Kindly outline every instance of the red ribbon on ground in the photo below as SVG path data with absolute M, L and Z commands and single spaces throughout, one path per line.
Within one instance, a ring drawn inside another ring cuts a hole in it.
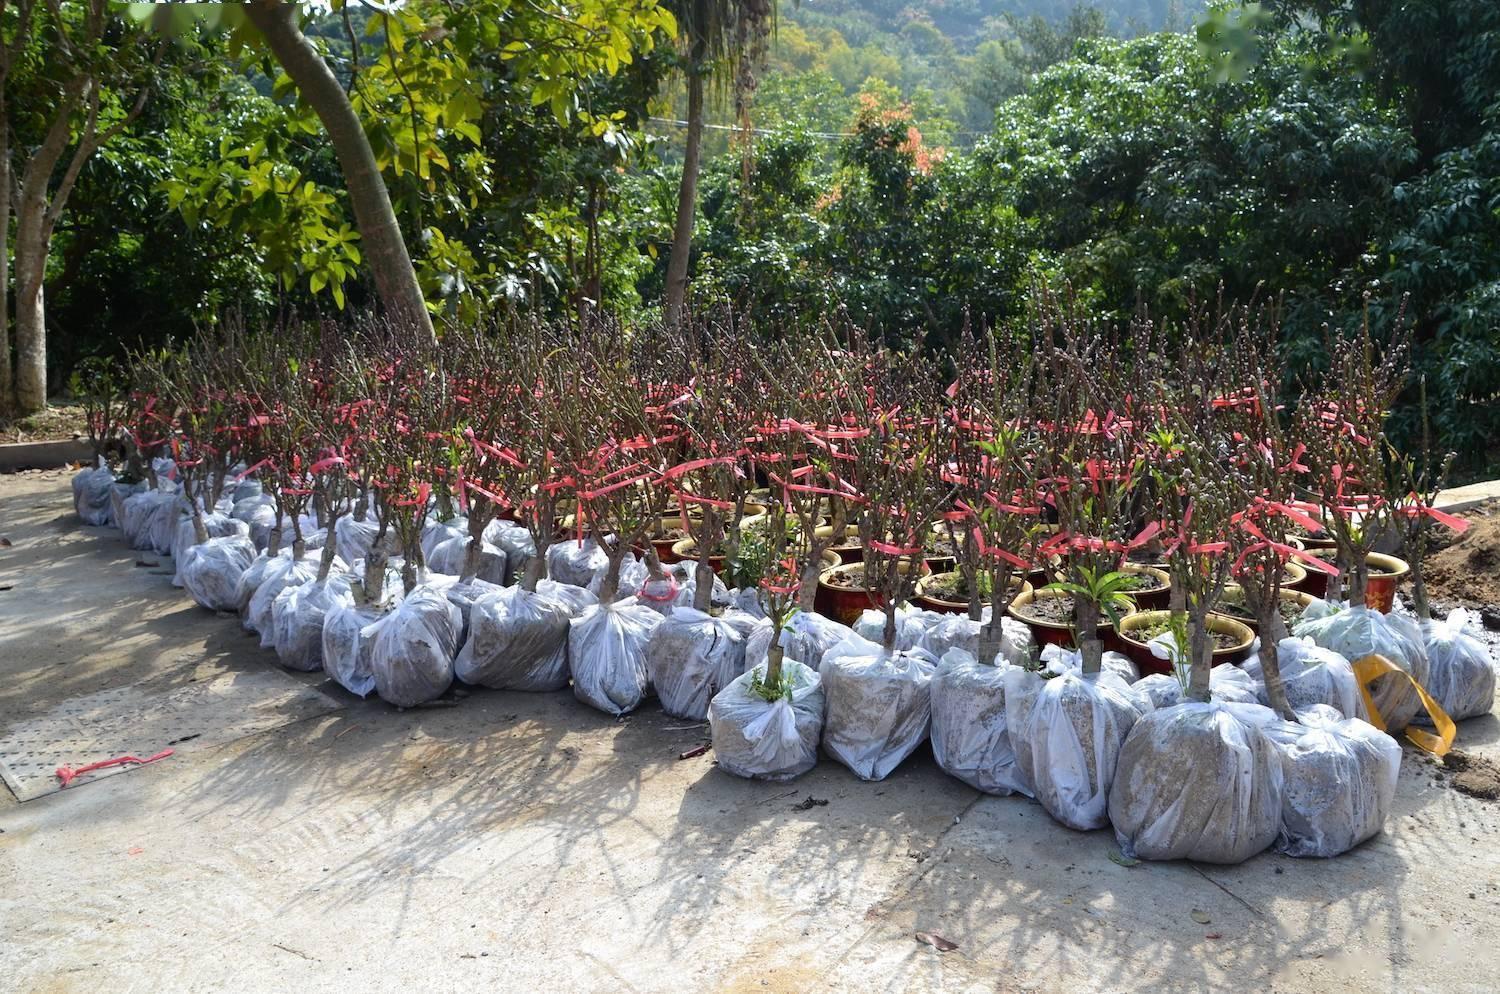
M 61 788 L 67 788 L 78 776 L 106 768 L 128 765 L 145 765 L 165 759 L 174 754 L 174 749 L 168 748 L 142 760 L 132 755 L 123 756 L 101 761 L 78 768 L 63 766 L 57 768 L 55 774 L 62 781 Z

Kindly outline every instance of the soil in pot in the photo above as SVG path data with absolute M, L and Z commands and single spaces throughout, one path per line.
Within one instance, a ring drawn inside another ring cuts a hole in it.
M 1016 613 L 1026 620 L 1057 626 L 1069 626 L 1073 624 L 1075 613 L 1074 599 L 1070 594 L 1062 596 L 1037 598 L 1023 605 L 1015 606 Z
M 1120 633 L 1123 639 L 1144 647 L 1148 645 L 1152 640 L 1169 632 L 1171 628 L 1169 620 L 1163 620 L 1145 626 Z M 1243 641 L 1232 633 L 1209 630 L 1208 634 L 1214 651 L 1217 652 L 1234 649 Z

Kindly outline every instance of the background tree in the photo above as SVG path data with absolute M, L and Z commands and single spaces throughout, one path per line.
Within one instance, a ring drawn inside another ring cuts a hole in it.
M 776 0 L 674 0 L 673 6 L 681 43 L 686 50 L 685 74 L 687 79 L 687 128 L 673 237 L 666 278 L 665 320 L 672 325 L 680 319 L 685 298 L 697 205 L 697 192 L 705 108 L 705 89 L 708 77 L 717 71 L 732 78 L 737 114 L 748 122 L 746 103 L 754 88 L 757 65 L 764 58 L 766 42 L 776 17 Z
M 3 225 L 8 231 L 12 176 L 17 177 L 15 210 L 14 295 L 16 360 L 11 374 L 8 337 L 0 334 L 0 374 L 9 374 L 0 379 L 0 406 L 16 406 L 22 413 L 41 410 L 47 403 L 47 331 L 44 288 L 54 232 L 85 165 L 98 150 L 125 130 L 143 111 L 165 49 L 116 16 L 109 0 L 64 4 L 57 0 L 17 0 L 0 6 L 0 86 L 0 104 L 6 115 L 0 126 L 0 179 L 5 180 Z M 25 88 L 28 99 L 21 100 L 17 91 Z

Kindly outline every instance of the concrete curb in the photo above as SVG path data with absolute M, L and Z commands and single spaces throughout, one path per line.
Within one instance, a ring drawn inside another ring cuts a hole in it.
M 89 443 L 83 440 L 63 440 L 8 444 L 0 445 L 0 473 L 12 473 L 27 469 L 56 469 L 72 463 L 90 463 L 93 458 L 93 450 Z
M 1436 507 L 1441 510 L 1454 513 L 1473 508 L 1491 499 L 1500 498 L 1500 480 L 1491 480 L 1472 484 L 1439 492 L 1436 502 Z

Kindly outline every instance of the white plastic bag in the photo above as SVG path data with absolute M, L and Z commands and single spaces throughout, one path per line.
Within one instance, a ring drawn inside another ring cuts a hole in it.
M 524 573 L 532 558 L 536 557 L 536 547 L 528 530 L 516 523 L 497 519 L 488 525 L 483 534 L 484 541 L 505 552 L 507 560 L 506 571 L 507 583 L 516 583 Z
M 781 634 L 780 642 L 785 658 L 795 659 L 815 671 L 819 671 L 823 657 L 832 648 L 853 635 L 852 629 L 842 623 L 813 612 L 798 612 L 786 624 Z M 746 649 L 746 669 L 766 663 L 773 632 L 771 623 L 767 620 L 755 628 L 747 638 Z
M 111 506 L 110 523 L 115 527 L 124 529 L 125 513 L 125 501 L 132 496 L 146 491 L 148 484 L 144 480 L 131 483 L 118 481 L 111 486 L 110 493 L 110 502 Z
M 323 666 L 326 673 L 347 690 L 363 698 L 375 689 L 372 661 L 372 650 L 380 624 L 395 605 L 378 606 L 369 604 L 356 606 L 351 600 L 336 604 L 325 615 L 321 641 Z
M 1421 634 L 1411 620 L 1393 614 L 1387 615 L 1361 605 L 1337 610 L 1325 617 L 1308 620 L 1306 612 L 1302 621 L 1295 626 L 1294 634 L 1299 637 L 1310 637 L 1316 644 L 1341 654 L 1353 664 L 1370 654 L 1380 654 L 1411 675 L 1416 682 L 1425 686 L 1428 678 L 1428 662 Z M 1420 698 L 1412 684 L 1395 673 L 1388 673 L 1373 681 L 1369 689 L 1372 700 L 1390 734 L 1398 735 L 1422 708 Z
M 322 654 L 324 622 L 328 613 L 338 606 L 353 606 L 349 575 L 333 572 L 323 581 L 315 580 L 284 588 L 273 601 L 272 614 L 273 646 L 282 665 L 290 669 L 306 672 L 315 672 L 324 668 Z
M 460 575 L 461 569 L 450 570 L 439 568 L 434 562 L 434 551 L 443 543 L 456 539 L 463 540 L 465 549 L 468 536 L 468 520 L 463 517 L 456 517 L 451 519 L 440 521 L 433 519 L 427 521 L 419 538 L 419 544 L 424 560 L 433 571 Z M 461 567 L 462 555 L 456 564 Z
M 1130 688 L 1119 676 L 1109 671 L 1088 675 L 1070 668 L 1060 675 L 1042 681 L 1027 709 L 1025 699 L 1016 695 L 1026 712 L 1020 735 L 1011 727 L 1012 743 L 1021 772 L 1033 786 L 1033 795 L 1056 820 L 1081 832 L 1102 827 L 1108 822 L 1107 803 L 1121 747 L 1134 724 L 1149 704 L 1132 696 Z
M 289 555 L 272 558 L 259 577 L 259 582 L 249 600 L 244 622 L 246 628 L 259 634 L 261 648 L 273 648 L 275 635 L 273 611 L 276 599 L 286 587 L 297 586 L 315 579 L 320 567 L 319 557 L 311 555 L 295 561 Z M 343 564 L 336 561 L 334 568 L 343 571 Z M 248 569 L 245 576 L 251 576 Z
M 627 552 L 621 563 L 615 600 L 637 596 L 645 583 L 649 580 L 649 570 L 644 561 Z M 607 570 L 595 572 L 589 583 L 584 586 L 597 597 L 600 593 L 607 571 Z
M 883 780 L 928 737 L 931 714 L 930 685 L 937 660 L 924 650 L 914 649 L 893 652 L 853 634 L 825 653 L 820 669 L 827 706 L 824 734 L 824 750 L 864 780 Z
M 184 587 L 183 570 L 196 553 L 197 535 L 192 516 L 189 512 L 179 518 L 172 545 L 174 550 L 174 571 L 172 586 Z M 203 523 L 208 539 L 247 534 L 248 530 L 244 523 L 221 513 L 214 512 L 203 515 Z
M 761 602 L 759 591 L 753 587 L 747 588 L 736 588 L 727 591 L 728 603 L 736 610 L 757 619 L 766 619 L 766 614 Z
M 181 568 L 182 584 L 194 601 L 200 606 L 213 611 L 236 611 L 239 607 L 239 594 L 241 579 L 256 558 L 256 550 L 248 537 L 236 534 L 213 539 L 192 547 L 192 555 Z
M 921 645 L 928 629 L 946 620 L 949 616 L 936 612 L 916 608 L 909 605 L 902 605 L 897 608 L 895 617 L 896 627 L 896 650 L 901 651 L 917 648 Z M 883 640 L 886 617 L 884 610 L 868 609 L 863 611 L 852 627 L 855 633 L 867 640 L 878 645 L 883 644 Z
M 577 613 L 568 602 L 549 592 L 559 585 L 543 580 L 536 591 L 528 591 L 516 584 L 478 598 L 470 608 L 469 635 L 459 652 L 455 665 L 456 676 L 465 683 L 505 690 L 543 692 L 566 689 L 569 679 L 567 647 L 570 621 Z
M 434 572 L 460 577 L 466 562 L 470 540 L 468 534 L 444 539 L 433 546 L 430 552 L 424 553 L 428 567 Z M 486 543 L 481 546 L 480 564 L 475 577 L 497 586 L 504 586 L 508 581 L 508 558 L 504 550 Z
M 599 603 L 589 607 L 571 622 L 568 638 L 568 657 L 573 679 L 573 690 L 578 699 L 604 712 L 618 716 L 634 710 L 651 691 L 644 646 L 663 617 L 630 597 L 610 603 Z
M 1017 767 L 1009 733 L 1005 674 L 1014 667 L 1002 660 L 993 665 L 979 663 L 971 653 L 961 648 L 952 648 L 941 658 L 931 681 L 931 739 L 936 762 L 945 772 L 985 793 L 1000 795 L 1019 793 L 1031 796 L 1031 788 Z
M 706 720 L 712 698 L 745 670 L 745 641 L 742 628 L 731 621 L 687 607 L 678 606 L 655 627 L 645 647 L 648 675 L 665 711 L 670 715 L 695 721 Z
M 1108 812 L 1122 855 L 1153 860 L 1188 859 L 1203 862 L 1235 865 L 1267 849 L 1276 839 L 1280 823 L 1282 799 L 1282 767 L 1277 749 L 1264 731 L 1278 719 L 1262 705 L 1187 702 L 1146 714 L 1133 725 L 1121 749 L 1109 794 Z
M 1428 659 L 1428 672 L 1424 687 L 1448 715 L 1455 721 L 1488 714 L 1493 710 L 1496 684 L 1495 664 L 1486 646 L 1477 636 L 1474 614 L 1462 609 L 1451 611 L 1445 620 L 1427 619 L 1418 623 Z M 1425 710 L 1417 714 L 1417 722 L 1431 724 Z
M 707 712 L 717 767 L 735 776 L 783 782 L 797 777 L 816 766 L 818 745 L 822 729 L 825 702 L 820 674 L 791 659 L 782 660 L 782 678 L 792 695 L 769 702 L 751 689 L 752 679 L 765 677 L 765 665 L 736 677 L 712 699 Z
M 178 527 L 183 518 L 190 516 L 190 505 L 186 497 L 179 492 L 170 506 L 163 506 L 153 515 L 148 529 L 150 548 L 158 555 L 172 555 L 178 531 Z
M 1212 701 L 1219 703 L 1258 704 L 1259 684 L 1244 671 L 1233 665 L 1223 664 L 1210 669 L 1210 696 Z M 1131 696 L 1144 703 L 1149 702 L 1149 710 L 1169 707 L 1187 701 L 1186 689 L 1182 680 L 1175 675 L 1151 674 L 1130 685 Z
M 649 574 L 649 568 L 642 562 L 641 567 L 642 573 L 636 594 L 640 602 L 665 616 L 671 614 L 676 607 L 692 607 L 696 596 L 696 564 L 689 561 L 663 565 L 664 577 L 652 578 Z M 710 598 L 710 604 L 719 605 L 730 603 L 730 595 L 721 578 L 715 573 Z
M 174 521 L 179 498 L 173 490 L 154 489 L 141 491 L 126 498 L 123 505 L 123 512 L 120 523 L 123 532 L 132 549 L 143 551 L 153 551 L 153 538 L 159 518 L 166 517 Z
M 452 683 L 461 620 L 458 609 L 447 598 L 443 590 L 420 584 L 384 617 L 374 624 L 374 641 L 370 651 L 370 667 L 377 693 L 384 700 L 399 707 L 412 707 L 439 697 Z
M 268 495 L 261 495 L 236 502 L 231 509 L 230 516 L 246 524 L 250 539 L 258 550 L 266 549 L 269 545 L 270 533 L 275 528 L 276 516 L 274 501 Z
M 1309 638 L 1287 637 L 1277 644 L 1278 665 L 1292 711 L 1299 712 L 1315 705 L 1330 705 L 1347 718 L 1366 718 L 1364 705 L 1351 664 L 1346 658 L 1333 650 L 1320 647 Z M 1254 680 L 1257 699 L 1262 704 L 1270 706 L 1259 655 L 1257 651 L 1243 664 L 1245 672 Z
M 608 570 L 608 556 L 591 535 L 582 540 L 570 539 L 553 543 L 547 550 L 547 565 L 549 578 L 557 582 L 588 588 Z
M 1361 719 L 1346 718 L 1330 706 L 1319 704 L 1298 712 L 1300 724 L 1278 721 L 1266 729 L 1280 756 L 1284 781 L 1277 851 L 1294 857 L 1332 857 L 1345 852 L 1381 831 L 1392 809 L 1398 780 L 1402 749 L 1398 743 Z
M 102 464 L 94 468 L 81 471 L 72 478 L 72 486 L 75 510 L 86 526 L 105 526 L 113 523 L 111 495 L 115 482 L 114 472 Z
M 919 645 L 941 660 L 953 648 L 962 649 L 978 659 L 980 634 L 990 615 L 990 608 L 985 607 L 978 622 L 965 615 L 948 615 L 927 629 Z M 1013 666 L 1024 666 L 1036 648 L 1030 628 L 1024 623 L 1009 617 L 1001 619 L 1000 659 Z
M 477 577 L 466 581 L 457 578 L 430 574 L 427 583 L 439 585 L 450 602 L 460 610 L 461 624 L 458 644 L 461 651 L 469 636 L 472 605 L 481 598 L 505 589 L 502 585 L 496 584 Z
M 1082 673 L 1082 656 L 1081 651 L 1050 644 L 1043 647 L 1040 655 L 1041 671 L 1048 674 L 1059 675 L 1067 672 Z M 1101 658 L 1101 670 L 1116 676 L 1129 686 L 1140 678 L 1136 664 L 1121 652 L 1104 651 Z
M 378 521 L 372 516 L 365 519 L 357 519 L 352 515 L 347 514 L 338 518 L 334 526 L 335 551 L 340 559 L 349 563 L 365 559 L 373 549 L 379 530 Z M 395 555 L 399 550 L 399 540 L 393 529 L 388 529 L 381 542 L 382 550 L 388 555 Z M 284 537 L 283 542 L 290 542 L 290 537 Z

